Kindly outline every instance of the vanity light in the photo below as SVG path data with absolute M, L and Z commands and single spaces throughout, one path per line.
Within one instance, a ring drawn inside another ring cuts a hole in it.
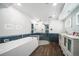
M 56 6 L 57 4 L 58 3 L 53 3 L 53 6 Z

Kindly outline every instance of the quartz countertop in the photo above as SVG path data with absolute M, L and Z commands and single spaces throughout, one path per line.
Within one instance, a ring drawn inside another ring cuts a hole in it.
M 72 35 L 64 33 L 60 33 L 60 35 L 66 36 L 71 38 L 74 39 L 79 39 L 79 36 Z

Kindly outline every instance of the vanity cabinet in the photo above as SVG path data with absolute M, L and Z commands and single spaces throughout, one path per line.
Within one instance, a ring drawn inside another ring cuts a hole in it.
M 64 35 L 60 35 L 59 38 L 59 44 L 62 50 L 64 55 L 69 56 L 79 56 L 79 37 L 78 39 L 76 38 L 71 37 Z
M 44 33 L 46 34 L 40 34 L 39 36 L 39 40 L 48 40 L 50 42 L 54 42 L 59 43 L 59 34 L 55 33 L 50 34 Z

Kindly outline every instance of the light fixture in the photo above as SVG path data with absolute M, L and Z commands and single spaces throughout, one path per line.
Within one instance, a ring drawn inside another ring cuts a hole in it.
M 54 14 L 51 16 L 54 18 L 56 18 L 56 15 Z
M 17 3 L 18 6 L 21 6 L 21 3 Z
M 58 3 L 53 3 L 53 6 L 56 6 L 57 4 Z
M 33 24 L 37 24 L 37 21 L 33 20 L 32 21 Z
M 40 19 L 36 19 L 37 23 L 39 20 Z

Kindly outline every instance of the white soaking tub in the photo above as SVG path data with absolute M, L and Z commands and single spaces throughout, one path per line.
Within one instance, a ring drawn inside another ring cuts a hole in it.
M 0 44 L 0 56 L 29 56 L 38 46 L 38 38 L 36 37 L 28 37 L 24 38 L 16 40 L 9 42 Z

